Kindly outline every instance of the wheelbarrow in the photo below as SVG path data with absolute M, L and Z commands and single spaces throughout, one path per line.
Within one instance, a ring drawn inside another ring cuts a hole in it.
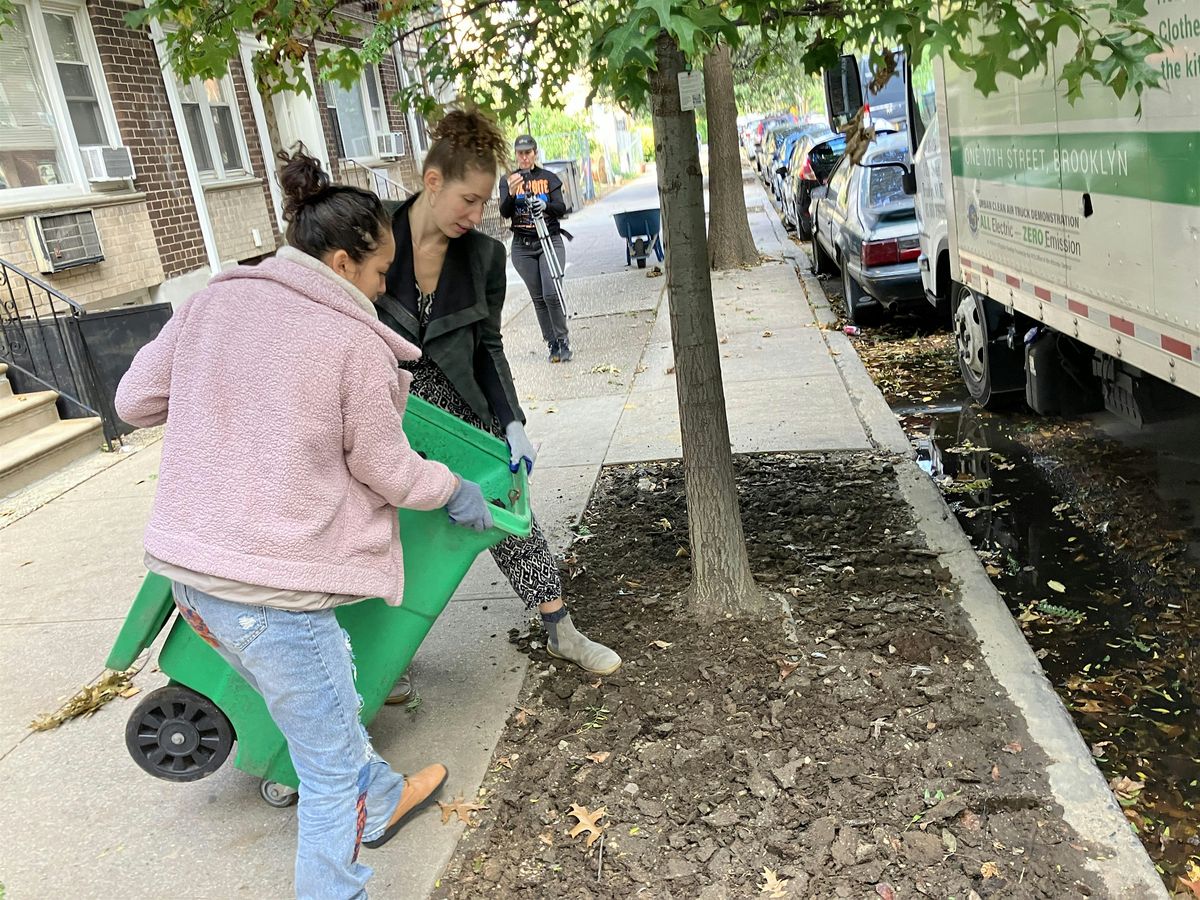
M 409 396 L 403 427 L 412 448 L 427 458 L 443 462 L 455 473 L 477 482 L 493 504 L 494 528 L 482 533 L 451 524 L 444 509 L 429 511 L 399 510 L 399 526 L 404 553 L 404 592 L 401 606 L 394 607 L 377 598 L 339 607 L 335 614 L 349 636 L 356 663 L 356 687 L 362 699 L 361 719 L 365 726 L 371 722 L 480 552 L 513 535 L 526 538 L 532 529 L 526 470 L 512 474 L 505 442 L 416 397 Z M 192 782 L 217 771 L 237 743 L 236 768 L 260 778 L 260 795 L 271 805 L 281 807 L 295 803 L 298 781 L 285 739 L 273 721 L 262 698 L 214 649 L 201 640 L 182 616 L 176 615 L 169 580 L 148 572 L 107 660 L 108 668 L 124 671 L 169 626 L 158 660 L 171 683 L 150 693 L 132 712 L 126 728 L 126 746 L 134 761 L 151 775 L 174 782 Z
M 613 215 L 617 229 L 626 242 L 626 266 L 630 265 L 631 261 L 636 260 L 638 268 L 644 269 L 651 249 L 655 252 L 659 261 L 663 262 L 664 254 L 661 236 L 661 217 L 659 208 L 620 212 Z

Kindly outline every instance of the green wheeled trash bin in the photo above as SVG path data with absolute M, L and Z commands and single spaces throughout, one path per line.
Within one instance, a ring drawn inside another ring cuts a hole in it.
M 451 524 L 445 511 L 398 511 L 405 579 L 402 605 L 395 608 L 376 598 L 341 607 L 335 613 L 351 640 L 356 666 L 356 685 L 363 700 L 361 720 L 369 725 L 478 555 L 509 536 L 527 537 L 532 526 L 526 472 L 510 473 L 508 446 L 501 440 L 416 397 L 409 396 L 403 427 L 413 449 L 429 459 L 440 461 L 461 477 L 478 482 L 493 506 L 494 528 L 482 533 Z M 283 807 L 294 801 L 298 781 L 285 740 L 272 719 L 261 696 L 177 614 L 159 653 L 159 665 L 171 683 L 147 695 L 132 713 L 126 729 L 126 745 L 135 762 L 152 775 L 171 781 L 194 781 L 220 768 L 236 741 L 236 767 L 261 779 L 261 795 L 270 804 Z M 127 670 L 167 625 L 175 608 L 168 579 L 148 572 L 107 660 L 110 669 Z

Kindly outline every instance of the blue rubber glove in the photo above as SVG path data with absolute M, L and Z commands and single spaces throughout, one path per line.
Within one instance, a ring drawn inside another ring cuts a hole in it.
M 489 505 L 483 495 L 481 489 L 477 483 L 464 479 L 459 479 L 458 485 L 445 507 L 452 523 L 478 531 L 485 531 L 493 526 L 493 520 Z
M 510 470 L 515 473 L 519 471 L 522 461 L 526 463 L 527 473 L 531 473 L 537 454 L 526 433 L 523 424 L 519 421 L 514 421 L 505 427 L 506 438 L 510 452 Z

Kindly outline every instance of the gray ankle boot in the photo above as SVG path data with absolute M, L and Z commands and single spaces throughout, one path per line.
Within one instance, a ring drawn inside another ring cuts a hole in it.
M 621 666 L 622 661 L 619 655 L 611 649 L 586 637 L 576 629 L 569 614 L 564 608 L 561 612 L 563 617 L 557 618 L 559 613 L 550 614 L 556 621 L 543 615 L 543 621 L 548 632 L 547 650 L 551 656 L 572 662 L 591 673 L 601 675 L 610 675 Z

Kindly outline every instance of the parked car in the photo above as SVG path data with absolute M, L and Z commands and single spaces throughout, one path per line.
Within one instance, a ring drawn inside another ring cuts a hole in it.
M 755 127 L 753 134 L 753 156 L 756 168 L 761 176 L 763 169 L 763 144 L 769 137 L 773 128 L 790 123 L 790 117 L 777 114 L 763 118 Z
M 787 116 L 785 119 L 768 120 L 756 153 L 756 163 L 760 177 L 764 182 L 769 184 L 771 167 L 775 162 L 775 156 L 779 140 L 800 128 Z
M 812 219 L 809 211 L 812 189 L 825 182 L 833 170 L 845 149 L 846 136 L 823 129 L 804 138 L 795 149 L 783 190 L 782 213 L 785 226 L 796 230 L 800 238 L 808 241 L 812 236 Z
M 781 144 L 778 163 L 774 167 L 770 187 L 775 200 L 781 203 L 784 189 L 784 184 L 791 166 L 795 150 L 812 130 L 812 126 L 800 126 L 796 131 L 788 135 Z
M 766 117 L 758 116 L 753 116 L 748 119 L 739 131 L 740 141 L 743 149 L 746 154 L 749 161 L 754 162 L 756 151 L 755 140 L 758 125 Z
M 841 272 L 847 317 L 857 325 L 874 316 L 881 307 L 891 308 L 925 301 L 918 265 L 919 246 L 913 197 L 904 192 L 902 167 L 882 164 L 909 162 L 907 135 L 891 134 L 878 137 L 865 153 L 860 165 L 855 165 L 844 155 L 825 184 L 813 190 L 816 206 L 813 243 L 814 265 L 818 272 Z

